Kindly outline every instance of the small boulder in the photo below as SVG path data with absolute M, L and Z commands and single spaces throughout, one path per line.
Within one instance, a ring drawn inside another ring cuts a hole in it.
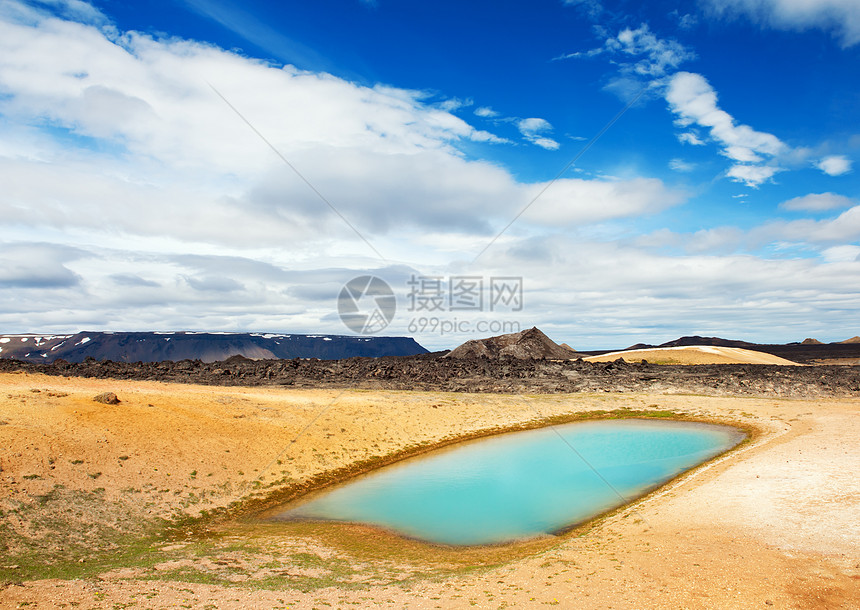
M 93 401 L 105 404 L 113 405 L 118 404 L 121 402 L 115 393 L 111 392 L 104 392 L 94 397 Z

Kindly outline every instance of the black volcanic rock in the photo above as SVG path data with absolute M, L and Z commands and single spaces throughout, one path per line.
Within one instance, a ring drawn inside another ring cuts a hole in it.
M 413 338 L 397 337 L 240 333 L 159 332 L 82 332 L 70 335 L 0 335 L 0 358 L 10 358 L 29 362 L 48 363 L 61 360 L 79 364 L 89 358 L 101 361 L 110 360 L 120 362 L 149 362 L 195 360 L 211 362 L 224 360 L 236 356 L 252 359 L 273 359 L 316 358 L 330 360 L 357 357 L 406 356 L 428 353 Z
M 657 347 L 678 347 L 704 345 L 725 347 L 752 348 L 757 344 L 744 341 L 724 339 L 717 337 L 685 336 L 678 339 L 662 344 Z
M 593 363 L 581 359 L 447 358 L 424 354 L 409 357 L 357 358 L 334 361 L 311 359 L 275 360 L 235 360 L 231 363 L 206 363 L 198 360 L 181 362 L 129 363 L 91 360 L 83 363 L 36 364 L 0 358 L 0 372 L 23 371 L 53 375 L 124 380 L 147 380 L 221 386 L 313 388 L 348 388 L 460 392 L 527 393 L 623 392 L 673 394 L 678 392 L 717 396 L 755 396 L 814 399 L 825 397 L 860 397 L 860 366 L 833 365 L 815 366 L 749 365 L 736 364 L 683 366 L 617 362 Z M 806 349 L 819 349 L 825 346 L 797 346 Z
M 734 347 L 749 349 L 753 349 L 758 344 L 737 340 L 732 340 L 715 337 L 689 336 L 685 336 L 658 345 L 638 343 L 627 348 L 623 351 L 638 349 L 649 349 L 671 347 L 704 346 Z
M 477 340 L 468 341 L 447 354 L 445 358 L 472 358 L 476 357 L 499 358 L 509 357 L 520 359 L 568 359 L 576 357 L 576 352 L 568 346 L 562 346 L 555 343 L 537 328 L 534 327 L 525 331 Z

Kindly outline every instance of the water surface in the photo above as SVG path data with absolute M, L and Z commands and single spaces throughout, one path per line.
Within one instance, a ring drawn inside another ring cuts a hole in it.
M 732 427 L 683 422 L 639 420 L 603 420 L 577 423 L 486 438 L 386 467 L 316 496 L 277 515 L 276 519 L 308 519 L 345 521 L 376 525 L 413 538 L 451 545 L 475 545 L 500 543 L 557 532 L 628 502 L 686 470 L 736 446 L 745 435 Z

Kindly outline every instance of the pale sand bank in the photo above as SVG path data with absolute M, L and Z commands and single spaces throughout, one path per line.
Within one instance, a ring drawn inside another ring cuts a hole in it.
M 153 547 L 157 562 L 89 574 L 82 580 L 41 580 L 12 584 L 16 570 L 6 568 L 0 608 L 31 602 L 46 608 L 74 602 L 79 608 L 126 607 L 259 608 L 367 607 L 454 608 L 490 607 L 639 608 L 860 608 L 860 400 L 811 401 L 648 395 L 556 395 L 527 397 L 430 393 L 227 388 L 60 378 L 14 374 L 0 377 L 0 477 L 4 525 L 21 526 L 16 517 L 57 485 L 139 507 L 141 515 L 168 515 L 177 509 L 190 514 L 231 503 L 258 478 L 263 487 L 284 477 L 299 478 L 425 443 L 547 416 L 602 409 L 669 409 L 684 415 L 753 424 L 763 431 L 756 441 L 610 517 L 583 536 L 563 536 L 557 544 L 479 570 L 441 569 L 428 553 L 373 555 L 306 532 L 289 536 L 252 527 L 206 544 L 176 540 Z M 105 406 L 90 399 L 102 391 L 115 391 L 124 402 Z M 324 409 L 328 409 L 294 445 L 289 442 Z M 274 573 L 282 580 L 266 586 Z
M 645 360 L 654 364 L 689 365 L 718 364 L 765 364 L 799 366 L 797 363 L 766 353 L 740 348 L 705 345 L 641 349 L 622 351 L 587 357 L 583 359 L 590 362 L 610 362 L 621 358 L 628 362 L 638 362 Z

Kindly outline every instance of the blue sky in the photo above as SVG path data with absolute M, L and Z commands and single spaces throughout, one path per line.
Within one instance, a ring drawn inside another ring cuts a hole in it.
M 853 0 L 777 0 L 468 2 L 155 0 L 133 3 L 76 0 L 0 1 L 0 208 L 0 327 L 4 332 L 95 330 L 204 330 L 350 333 L 337 316 L 337 294 L 350 278 L 368 273 L 385 279 L 398 297 L 398 312 L 383 334 L 410 334 L 430 348 L 451 347 L 468 338 L 538 325 L 554 338 L 582 349 L 665 341 L 683 334 L 715 335 L 757 341 L 840 340 L 860 333 L 860 6 Z M 481 309 L 455 310 L 450 297 L 459 277 L 477 278 L 485 294 Z M 522 277 L 522 307 L 489 307 L 492 280 Z M 439 307 L 416 311 L 409 279 L 441 277 Z

